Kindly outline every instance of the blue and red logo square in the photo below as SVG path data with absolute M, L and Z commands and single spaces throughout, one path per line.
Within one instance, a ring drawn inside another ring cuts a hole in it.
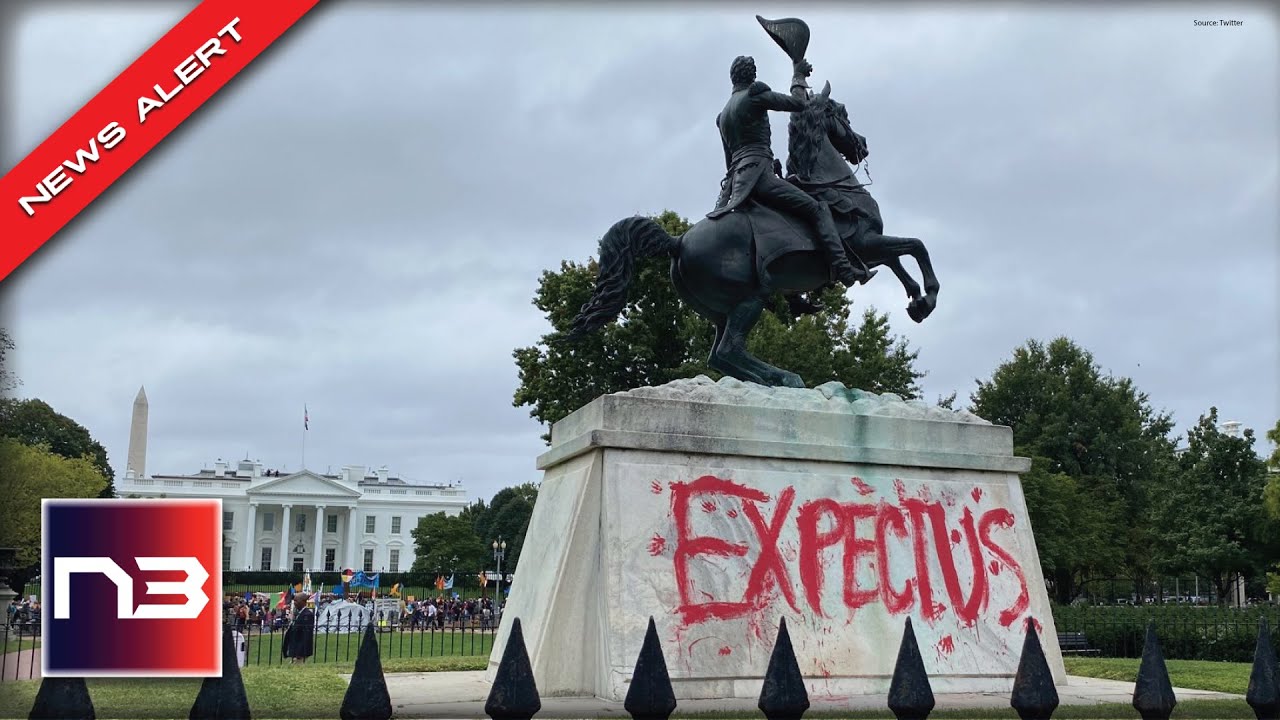
M 145 499 L 51 500 L 42 501 L 42 673 L 49 677 L 204 677 L 222 674 L 221 601 L 222 504 L 220 500 Z

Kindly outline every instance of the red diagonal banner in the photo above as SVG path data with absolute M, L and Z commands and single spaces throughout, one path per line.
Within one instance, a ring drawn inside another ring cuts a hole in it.
M 6 277 L 289 28 L 319 0 L 204 0 L 22 161 L 0 179 L 0 281 Z

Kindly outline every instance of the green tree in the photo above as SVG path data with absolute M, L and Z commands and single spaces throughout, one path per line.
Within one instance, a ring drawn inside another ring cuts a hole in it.
M 477 533 L 489 550 L 492 563 L 492 543 L 500 538 L 507 543 L 503 569 L 504 574 L 513 573 L 517 566 L 538 493 L 537 486 L 531 483 L 501 489 L 490 501 L 484 514 L 476 525 Z
M 46 498 L 89 498 L 98 496 L 107 483 L 100 471 L 88 458 L 66 458 L 41 445 L 29 445 L 12 438 L 0 438 L 0 491 L 5 499 L 0 505 L 0 547 L 16 549 L 17 571 L 8 578 L 16 590 L 38 572 L 40 559 L 41 499 Z
M 994 423 L 1012 427 L 1016 453 L 1039 460 L 1025 490 L 1039 546 L 1049 550 L 1040 557 L 1047 577 L 1052 578 L 1058 601 L 1067 603 L 1075 597 L 1078 585 L 1088 577 L 1111 577 L 1124 570 L 1141 588 L 1152 571 L 1150 505 L 1159 483 L 1173 461 L 1172 418 L 1151 408 L 1148 397 L 1136 389 L 1130 379 L 1104 375 L 1091 354 L 1062 336 L 1047 343 L 1032 340 L 1015 350 L 1012 359 L 1000 365 L 989 380 L 980 382 L 971 397 L 973 412 Z
M 7 393 L 17 388 L 20 383 L 16 376 L 9 369 L 9 359 L 15 346 L 6 329 L 0 327 L 0 393 Z
M 450 516 L 443 512 L 423 516 L 411 533 L 415 543 L 415 559 L 410 571 L 418 583 L 429 585 L 435 580 L 438 571 L 447 576 L 456 571 L 464 582 L 467 577 L 485 567 L 484 545 L 475 532 L 470 520 L 460 515 Z
M 1254 432 L 1247 428 L 1241 437 L 1232 437 L 1219 430 L 1217 408 L 1211 408 L 1187 434 L 1188 447 L 1177 458 L 1178 470 L 1162 488 L 1157 535 L 1165 548 L 1165 564 L 1170 571 L 1192 571 L 1213 581 L 1222 602 L 1228 598 L 1228 585 L 1236 574 L 1256 577 L 1263 574 L 1277 551 L 1275 520 L 1269 519 L 1260 501 L 1267 479 L 1266 462 L 1254 451 Z
M 1275 426 L 1267 432 L 1266 437 L 1272 444 L 1273 449 L 1266 463 L 1269 472 L 1267 485 L 1264 491 L 1264 505 L 1274 519 L 1280 520 L 1280 419 Z M 1279 564 L 1276 570 L 1280 570 Z
M 38 399 L 15 400 L 11 399 L 0 399 L 0 437 L 12 438 L 30 446 L 43 445 L 55 454 L 68 459 L 88 458 L 106 480 L 101 497 L 114 497 L 114 472 L 110 465 L 105 448 L 91 436 L 88 430 L 72 419 L 56 412 L 50 405 Z
M 532 304 L 544 313 L 554 330 L 535 345 L 514 350 L 520 384 L 514 395 L 514 406 L 529 406 L 531 416 L 549 426 L 601 395 L 705 374 L 717 380 L 721 375 L 705 366 L 713 336 L 713 327 L 681 302 L 670 281 L 670 261 L 654 258 L 639 262 L 620 320 L 577 342 L 565 346 L 548 342 L 570 327 L 574 317 L 593 292 L 598 264 L 563 261 L 558 271 L 544 271 Z M 749 351 L 769 363 L 797 372 L 812 386 L 834 380 L 872 392 L 893 392 L 911 400 L 919 396 L 918 380 L 925 374 L 915 369 L 917 353 L 890 332 L 887 315 L 866 310 L 856 328 L 849 324 L 850 303 L 842 289 L 833 286 L 821 293 L 822 313 L 796 317 L 779 294 L 748 340 Z M 691 226 L 687 221 L 669 210 L 654 218 L 669 234 L 681 235 Z

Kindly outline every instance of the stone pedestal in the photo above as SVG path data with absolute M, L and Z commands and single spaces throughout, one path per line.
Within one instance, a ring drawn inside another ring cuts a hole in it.
M 887 692 L 906 617 L 911 618 L 935 692 L 1010 691 L 1028 618 L 1033 617 L 1058 684 L 1066 679 L 1018 475 L 1030 462 L 1012 455 L 1012 432 L 974 416 L 828 384 L 816 389 L 765 388 L 726 378 L 717 384 L 704 377 L 600 397 L 552 427 L 552 448 L 537 460 L 545 474 L 488 672 L 492 679 L 513 617 L 520 617 L 540 693 L 623 700 L 649 617 L 655 617 L 677 698 L 757 697 L 782 616 L 814 697 Z

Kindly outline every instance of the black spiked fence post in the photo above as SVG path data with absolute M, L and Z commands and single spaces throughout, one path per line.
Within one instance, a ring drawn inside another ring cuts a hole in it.
M 232 629 L 228 625 L 223 629 L 222 652 L 222 670 L 219 676 L 205 677 L 189 714 L 189 720 L 249 720 L 251 716 L 246 692 L 240 672 Z
M 677 703 L 656 629 L 655 621 L 651 615 L 624 704 L 624 708 L 634 720 L 667 720 L 674 711 Z
M 1245 700 L 1253 710 L 1258 720 L 1280 720 L 1280 668 L 1272 641 L 1267 620 L 1264 615 L 1259 622 L 1259 629 L 1254 659 Z
M 96 715 L 84 678 L 59 678 L 43 677 L 29 716 L 30 720 L 94 720 Z
M 1177 701 L 1168 674 L 1160 643 L 1152 621 L 1148 621 L 1143 652 L 1135 686 L 1132 704 L 1144 720 L 1168 720 Z
M 888 706 L 898 720 L 926 720 L 935 705 L 935 700 L 915 635 L 910 618 L 907 618 L 902 639 L 888 695 Z
M 768 720 L 799 720 L 810 706 L 806 688 L 786 626 L 785 618 L 782 618 L 779 630 L 764 679 L 758 706 Z
M 340 709 L 340 720 L 387 720 L 392 717 L 392 706 L 381 662 L 380 649 L 374 624 L 370 623 L 366 627 L 351 679 Z
M 1050 720 L 1059 703 L 1059 698 L 1049 666 L 1044 654 L 1035 625 L 1035 618 L 1028 618 L 1026 624 L 1026 634 L 1018 669 L 1015 679 L 1010 703 L 1022 720 Z
M 494 720 L 529 720 L 542 708 L 531 666 L 524 641 L 519 618 L 513 618 L 511 630 L 488 697 L 484 708 L 487 715 Z

